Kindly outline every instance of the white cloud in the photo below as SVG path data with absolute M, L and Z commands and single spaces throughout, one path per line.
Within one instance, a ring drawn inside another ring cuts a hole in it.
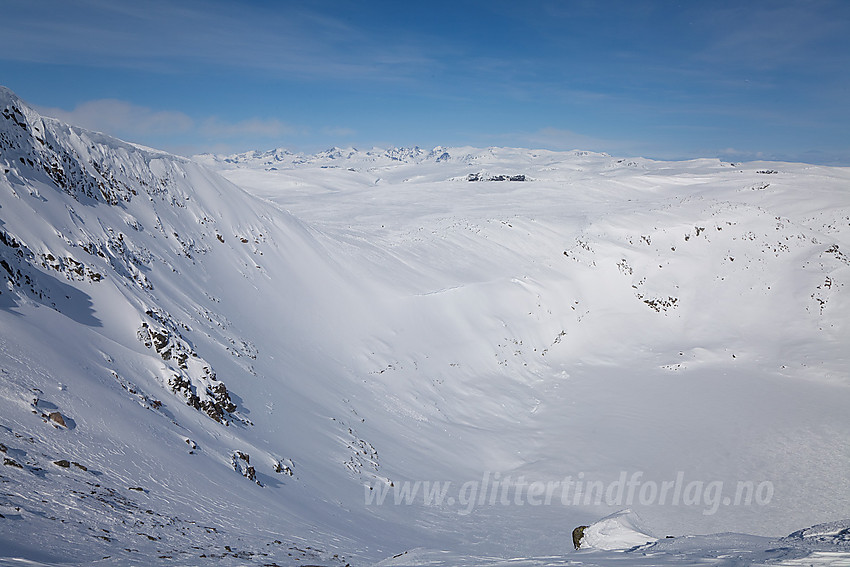
M 705 18 L 703 25 L 718 32 L 716 38 L 706 46 L 698 56 L 700 61 L 726 65 L 746 65 L 753 69 L 786 69 L 790 66 L 801 65 L 807 66 L 822 64 L 832 68 L 836 63 L 835 58 L 842 54 L 820 48 L 824 41 L 834 38 L 840 38 L 846 31 L 840 14 L 841 4 L 792 2 L 776 3 L 768 2 L 757 6 L 743 4 L 720 8 L 714 7 L 700 13 Z
M 226 121 L 216 116 L 194 119 L 183 112 L 170 110 L 158 110 L 115 99 L 102 99 L 83 102 L 71 110 L 57 108 L 37 107 L 41 114 L 56 118 L 66 123 L 120 138 L 125 140 L 173 151 L 184 146 L 191 139 L 191 146 L 212 147 L 216 144 L 244 144 L 246 140 L 255 140 L 258 148 L 264 141 L 304 135 L 305 131 L 274 118 L 265 119 L 254 117 L 236 121 Z
M 413 33 L 389 42 L 386 36 L 378 37 L 340 15 L 310 7 L 310 3 L 254 3 L 152 0 L 136 3 L 107 0 L 80 0 L 70 3 L 58 0 L 3 0 L 11 2 L 9 24 L 0 21 L 4 42 L 3 59 L 15 61 L 80 65 L 93 68 L 123 68 L 160 73 L 180 73 L 208 66 L 218 69 L 261 70 L 267 75 L 302 80 L 411 81 L 435 67 L 432 42 Z
M 178 111 L 160 111 L 137 105 L 124 101 L 112 99 L 103 99 L 84 102 L 69 111 L 57 108 L 38 108 L 43 115 L 53 117 L 70 124 L 124 138 L 130 139 L 155 135 L 171 135 L 187 133 L 193 129 L 195 122 L 187 115 Z

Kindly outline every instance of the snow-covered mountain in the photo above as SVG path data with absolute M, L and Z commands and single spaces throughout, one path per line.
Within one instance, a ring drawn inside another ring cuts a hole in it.
M 11 92 L 0 88 L 0 452 L 0 558 L 56 563 L 202 563 L 214 557 L 224 564 L 486 565 L 521 556 L 527 564 L 675 564 L 680 561 L 756 563 L 846 557 L 846 524 L 799 533 L 794 530 L 847 517 L 850 452 L 848 345 L 850 305 L 850 170 L 783 163 L 659 162 L 589 153 L 470 148 L 331 150 L 310 156 L 280 150 L 188 160 L 42 118 Z M 574 551 L 570 532 L 588 524 L 586 550 Z M 735 531 L 749 536 L 676 537 Z M 644 537 L 650 546 L 617 554 Z

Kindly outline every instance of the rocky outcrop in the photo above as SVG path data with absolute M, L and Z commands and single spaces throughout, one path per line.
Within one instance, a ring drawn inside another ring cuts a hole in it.
M 255 468 L 250 463 L 250 458 L 249 454 L 239 451 L 234 451 L 231 455 L 231 465 L 235 471 L 240 473 L 244 477 L 262 487 L 262 483 L 257 478 Z
M 139 340 L 147 347 L 155 351 L 169 366 L 171 375 L 167 379 L 167 386 L 171 392 L 182 397 L 188 405 L 204 413 L 214 420 L 226 424 L 231 418 L 248 423 L 245 419 L 235 415 L 237 408 L 223 382 L 219 381 L 210 365 L 198 355 L 180 333 L 176 325 L 169 319 L 156 318 L 164 322 L 157 323 L 154 319 L 154 313 L 149 311 L 150 322 L 143 321 L 137 333 Z M 168 325 L 162 323 L 168 321 Z

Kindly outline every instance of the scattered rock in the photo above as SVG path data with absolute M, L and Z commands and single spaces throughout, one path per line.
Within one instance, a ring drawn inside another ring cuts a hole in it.
M 54 464 L 60 467 L 65 468 L 69 468 L 71 464 L 68 460 L 61 459 L 63 460 L 60 460 L 54 461 Z
M 288 459 L 283 459 L 281 460 L 276 460 L 273 464 L 273 469 L 275 473 L 284 474 L 289 476 L 293 476 L 294 474 L 292 461 Z
M 23 467 L 22 465 L 17 462 L 13 459 L 9 458 L 4 458 L 4 460 L 3 464 L 6 466 L 11 466 L 13 467 L 22 469 Z

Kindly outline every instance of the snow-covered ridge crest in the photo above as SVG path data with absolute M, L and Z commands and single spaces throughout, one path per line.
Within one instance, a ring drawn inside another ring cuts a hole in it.
M 139 184 L 149 192 L 163 191 L 167 182 L 167 175 L 157 176 L 149 167 L 152 160 L 165 157 L 174 162 L 185 161 L 181 158 L 152 150 L 147 150 L 98 133 L 66 125 L 54 119 L 44 118 L 4 87 L 0 92 L 0 105 L 5 126 L 0 141 L 4 154 L 5 170 L 28 166 L 33 171 L 27 172 L 48 179 L 78 199 L 95 199 L 115 204 L 119 201 L 129 201 Z M 102 171 L 110 162 L 121 162 L 121 166 Z

